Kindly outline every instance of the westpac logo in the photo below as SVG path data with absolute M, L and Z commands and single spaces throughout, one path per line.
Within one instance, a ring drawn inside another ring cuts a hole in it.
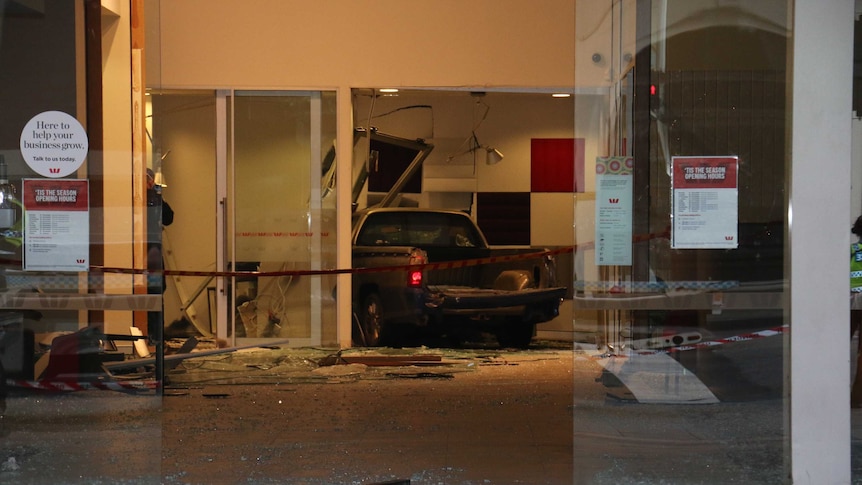
M 611 204 L 618 204 L 620 200 L 619 198 L 609 198 L 608 201 Z
M 728 241 L 732 241 L 734 240 L 734 236 L 730 235 L 726 235 L 728 236 L 725 236 L 725 240 Z
M 49 172 L 53 174 L 59 173 L 60 172 L 60 168 L 49 168 Z
M 79 264 L 84 264 L 86 261 L 86 259 L 76 259 L 76 262 Z

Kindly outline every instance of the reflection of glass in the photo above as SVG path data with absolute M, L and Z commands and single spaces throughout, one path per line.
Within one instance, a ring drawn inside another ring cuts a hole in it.
M 600 360 L 607 394 L 639 403 L 713 403 L 710 418 L 736 420 L 744 407 L 746 423 L 758 422 L 757 435 L 772 439 L 750 447 L 743 429 L 729 435 L 705 467 L 758 470 L 744 479 L 754 482 L 778 482 L 786 475 L 783 439 L 790 435 L 779 417 L 786 411 L 786 341 L 780 336 L 787 326 L 785 253 L 787 166 L 788 80 L 789 18 L 793 3 L 780 0 L 759 5 L 693 1 L 617 2 L 607 7 L 579 1 L 576 6 L 578 22 L 588 22 L 576 39 L 576 131 L 585 138 L 586 161 L 596 167 L 585 188 L 596 197 L 576 198 L 575 217 L 577 272 L 574 323 L 584 348 L 597 348 L 611 357 Z M 608 468 L 597 482 L 625 481 L 636 466 L 642 483 L 691 482 L 691 476 L 664 464 L 697 463 L 701 458 L 687 446 L 670 446 L 650 458 L 653 466 L 621 460 L 622 474 Z M 607 410 L 622 433 L 634 432 L 651 419 L 663 429 L 688 427 L 693 434 L 711 433 L 710 423 L 698 419 L 700 408 L 631 408 L 629 424 L 619 421 L 614 409 Z M 683 156 L 701 159 L 739 158 L 738 184 L 720 180 L 711 163 L 702 163 L 705 181 L 683 193 L 671 160 Z M 713 457 L 728 456 L 744 446 L 746 459 L 730 463 Z M 741 334 L 765 336 L 754 346 L 734 341 Z M 608 174 L 628 167 L 626 180 L 609 179 Z M 724 482 L 723 477 L 698 475 L 697 481 Z M 632 203 L 617 195 L 627 184 Z M 771 456 L 765 468 L 757 457 Z

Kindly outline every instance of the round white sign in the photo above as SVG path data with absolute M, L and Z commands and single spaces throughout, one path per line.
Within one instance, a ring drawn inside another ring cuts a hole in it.
M 88 139 L 84 129 L 77 119 L 66 113 L 58 111 L 47 111 L 35 115 L 25 126 L 20 137 L 20 150 L 25 161 L 31 169 L 43 176 L 53 178 L 64 177 L 76 171 L 83 164 L 88 152 Z

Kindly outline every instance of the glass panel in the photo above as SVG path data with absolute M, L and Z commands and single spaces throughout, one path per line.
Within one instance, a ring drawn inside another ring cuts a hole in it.
M 160 296 L 147 295 L 144 277 L 134 278 L 127 272 L 106 274 L 102 266 L 131 269 L 133 248 L 146 246 L 145 234 L 132 231 L 133 221 L 141 223 L 132 199 L 129 99 L 129 49 L 93 49 L 127 35 L 102 22 L 99 4 L 79 0 L 58 2 L 0 1 L 0 178 L 15 188 L 13 208 L 0 216 L 0 435 L 2 442 L 0 483 L 49 483 L 58 481 L 159 483 L 161 463 L 161 394 L 151 372 L 106 367 L 134 357 L 130 327 L 146 331 L 146 309 L 159 318 Z M 82 162 L 69 171 L 48 165 L 44 175 L 30 164 L 49 160 Z M 73 157 L 58 140 L 86 141 L 89 147 Z M 125 103 L 110 104 L 109 85 L 126 92 Z M 24 128 L 36 116 L 61 122 L 47 122 L 33 131 Z M 22 152 L 20 139 L 31 140 L 39 158 Z M 142 180 L 136 201 L 142 212 Z M 122 467 L 107 456 L 124 457 Z
M 334 312 L 332 293 L 334 277 L 307 276 L 297 277 L 289 272 L 333 268 L 335 255 L 334 178 L 335 97 L 333 93 L 237 93 L 235 97 L 233 144 L 234 148 L 233 191 L 235 225 L 233 254 L 236 270 L 283 273 L 272 276 L 240 278 L 236 281 L 236 336 L 248 338 L 289 338 L 292 344 L 321 342 L 321 318 L 323 310 Z M 327 319 L 333 326 L 324 331 L 335 339 L 334 319 Z
M 722 8 L 711 2 L 667 1 L 614 3 L 610 9 L 583 1 L 577 4 L 578 34 L 576 72 L 575 131 L 586 139 L 587 196 L 576 200 L 575 328 L 584 336 L 580 351 L 600 364 L 607 398 L 586 408 L 575 406 L 575 441 L 599 434 L 617 440 L 626 453 L 611 460 L 597 459 L 602 469 L 588 480 L 598 484 L 636 479 L 641 483 L 745 481 L 780 484 L 788 474 L 785 452 L 785 377 L 784 260 L 787 204 L 785 162 L 786 93 L 789 1 L 777 0 Z M 607 428 L 596 428 L 593 414 L 614 417 Z

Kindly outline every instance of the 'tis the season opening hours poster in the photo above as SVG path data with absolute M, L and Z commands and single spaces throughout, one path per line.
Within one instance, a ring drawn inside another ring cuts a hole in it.
M 738 247 L 738 156 L 702 156 L 692 157 L 672 157 L 672 223 L 671 246 L 676 249 L 732 249 Z
M 89 210 L 88 181 L 75 179 L 23 179 L 24 227 L 24 270 L 87 271 L 89 260 Z

